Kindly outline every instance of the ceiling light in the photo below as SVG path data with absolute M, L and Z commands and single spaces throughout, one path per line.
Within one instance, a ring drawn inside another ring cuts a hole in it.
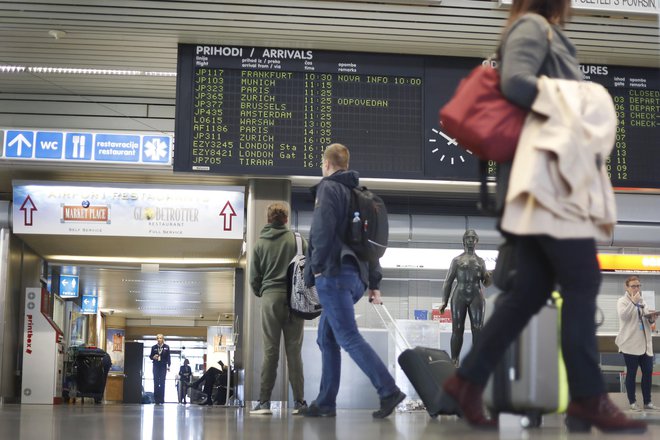
M 174 300 L 168 299 L 164 300 L 146 299 L 138 299 L 134 300 L 137 302 L 158 303 L 165 303 L 169 304 L 176 303 L 197 304 L 201 304 L 201 301 L 197 300 Z
M 24 72 L 26 68 L 25 66 L 4 65 L 0 65 L 0 72 L 5 73 L 3 72 L 16 73 Z
M 170 77 L 176 77 L 176 72 L 158 71 L 125 70 L 111 69 L 78 68 L 50 66 L 26 66 L 0 65 L 0 73 L 23 73 L 46 74 L 90 75 L 104 75 L 127 76 L 147 76 Z
M 55 39 L 58 40 L 66 36 L 66 32 L 65 31 L 57 30 L 51 30 L 47 32 L 49 33 L 48 34 Z
M 238 261 L 234 258 L 141 258 L 98 256 L 76 255 L 48 255 L 44 259 L 56 261 L 71 261 L 97 263 L 115 263 L 138 264 L 147 264 L 174 265 L 236 265 Z M 147 282 L 151 283 L 153 281 L 149 280 Z
M 201 309 L 199 307 L 193 308 L 183 308 L 176 306 L 166 307 L 168 306 L 151 306 L 148 305 L 144 306 L 138 307 L 138 310 L 145 311 L 169 311 L 173 312 L 190 311 L 197 311 Z
M 148 292 L 136 290 L 131 290 L 127 291 L 131 294 L 142 295 L 150 295 L 154 294 L 161 295 L 180 295 L 185 294 L 186 296 L 191 295 L 201 295 L 201 292 L 178 291 L 163 291 L 157 290 L 159 291 Z
M 123 278 L 121 281 L 125 283 L 149 283 L 147 284 L 162 283 L 170 284 L 187 285 L 197 284 L 201 283 L 197 280 L 190 280 L 168 279 L 129 279 Z
M 394 269 L 425 269 L 444 270 L 449 269 L 452 260 L 464 251 L 460 249 L 434 249 L 412 248 L 388 248 L 385 253 L 380 259 L 381 268 Z M 485 262 L 487 270 L 493 270 L 497 256 L 498 251 L 494 250 L 479 250 L 477 253 Z

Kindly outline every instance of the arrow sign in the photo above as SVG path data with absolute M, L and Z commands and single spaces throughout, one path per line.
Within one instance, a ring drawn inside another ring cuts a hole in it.
M 64 275 L 60 275 L 60 286 L 59 293 L 60 297 L 65 298 L 77 298 L 79 294 L 77 286 L 78 284 L 78 275 Z
M 237 215 L 229 200 L 227 202 L 221 211 L 219 215 L 223 216 L 224 222 L 224 231 L 228 231 L 232 230 L 232 223 L 233 217 Z M 229 210 L 231 212 L 226 212 Z
M 31 142 L 22 134 L 24 133 L 19 133 L 14 139 L 7 144 L 8 147 L 11 147 L 15 145 L 13 144 L 17 144 L 17 149 L 16 154 L 17 158 L 22 156 L 22 149 L 24 145 L 28 148 L 31 148 L 32 146 Z
M 23 203 L 19 209 L 24 212 L 24 226 L 33 226 L 33 211 L 38 211 L 38 210 L 32 201 L 29 195 L 28 195 Z

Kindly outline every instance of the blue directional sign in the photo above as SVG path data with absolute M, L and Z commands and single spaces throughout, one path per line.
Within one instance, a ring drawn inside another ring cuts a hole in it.
M 65 150 L 65 159 L 82 160 L 92 160 L 93 144 L 93 135 L 90 133 L 66 133 Z
M 34 138 L 35 133 L 32 131 L 26 131 L 8 130 L 5 137 L 5 156 L 9 158 L 31 158 L 33 154 Z
M 36 132 L 35 151 L 35 158 L 40 159 L 59 159 L 62 157 L 63 145 L 63 133 L 59 132 Z
M 82 295 L 82 314 L 96 314 L 98 310 L 98 299 L 96 296 L 92 296 Z
M 65 298 L 77 298 L 79 295 L 79 277 L 74 275 L 60 275 L 60 282 L 59 293 L 60 297 Z
M 68 131 L 0 129 L 0 158 L 34 160 L 57 160 L 71 162 L 134 163 L 149 165 L 170 165 L 172 161 L 173 138 L 169 134 L 103 133 Z
M 96 161 L 131 162 L 138 162 L 140 158 L 140 137 L 133 135 L 107 134 L 97 134 L 95 139 L 94 148 L 94 152 Z

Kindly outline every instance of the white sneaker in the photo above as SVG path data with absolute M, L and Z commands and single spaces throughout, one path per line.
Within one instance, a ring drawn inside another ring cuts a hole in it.
M 633 411 L 641 411 L 641 409 L 639 405 L 635 402 L 635 403 L 630 404 L 630 409 Z
M 272 413 L 270 409 L 270 404 L 269 400 L 264 402 L 258 402 L 253 408 L 250 412 L 250 414 L 259 415 L 271 415 Z
M 645 410 L 660 410 L 660 407 L 655 406 L 653 403 L 647 403 L 649 404 L 645 404 L 644 407 Z

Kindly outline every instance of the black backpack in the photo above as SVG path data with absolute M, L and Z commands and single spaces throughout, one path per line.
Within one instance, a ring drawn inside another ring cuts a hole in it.
M 307 320 L 316 319 L 321 313 L 322 309 L 315 286 L 306 287 L 304 280 L 304 270 L 306 258 L 303 253 L 302 240 L 300 234 L 296 232 L 295 235 L 297 249 L 297 253 L 289 264 L 287 272 L 287 299 L 290 312 L 295 315 Z
M 346 242 L 360 260 L 367 261 L 373 261 L 383 256 L 387 248 L 389 233 L 389 227 L 387 211 L 383 200 L 364 186 L 351 187 L 349 210 L 349 224 Z

